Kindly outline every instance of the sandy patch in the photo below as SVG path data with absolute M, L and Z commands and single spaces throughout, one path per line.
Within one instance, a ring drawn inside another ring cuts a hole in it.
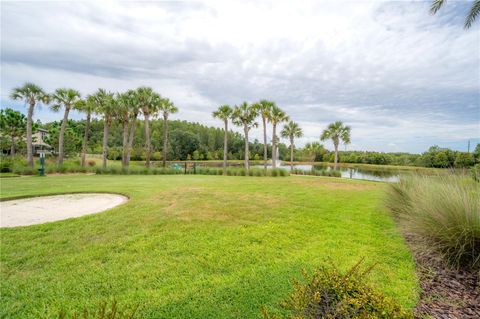
M 110 209 L 126 202 L 128 198 L 124 196 L 116 194 L 88 193 L 83 193 L 79 194 L 69 194 L 49 196 L 37 197 L 0 202 L 0 227 L 11 227 L 32 225 L 55 221 L 97 213 Z

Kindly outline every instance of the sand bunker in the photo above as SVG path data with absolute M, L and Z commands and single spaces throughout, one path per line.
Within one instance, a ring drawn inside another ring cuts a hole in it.
M 68 194 L 51 196 L 37 197 L 0 202 L 0 227 L 7 227 L 24 226 L 55 221 L 92 214 L 107 210 L 126 202 L 128 198 L 124 196 L 116 194 L 88 193 L 80 194 Z

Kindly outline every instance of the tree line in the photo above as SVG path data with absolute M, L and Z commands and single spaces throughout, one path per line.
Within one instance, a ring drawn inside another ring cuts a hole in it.
M 289 160 L 293 166 L 293 160 L 333 162 L 336 169 L 338 162 L 436 167 L 466 167 L 478 162 L 479 145 L 473 154 L 435 147 L 422 154 L 345 151 L 339 151 L 339 143 L 350 144 L 351 129 L 340 121 L 330 124 L 322 133 L 318 142 L 308 143 L 302 148 L 295 148 L 295 139 L 303 136 L 303 129 L 272 101 L 262 100 L 251 104 L 244 102 L 236 106 L 222 105 L 211 115 L 224 123 L 224 129 L 209 127 L 196 123 L 169 120 L 169 115 L 178 111 L 174 103 L 148 87 L 141 87 L 121 93 L 112 93 L 102 89 L 83 98 L 77 90 L 61 88 L 50 94 L 32 83 L 12 89 L 11 99 L 25 101 L 28 106 L 27 116 L 11 109 L 1 110 L 1 148 L 14 155 L 18 149 L 26 150 L 28 164 L 33 166 L 32 133 L 38 126 L 47 129 L 50 134 L 46 142 L 56 148 L 58 165 L 62 165 L 65 155 L 80 154 L 81 165 L 85 167 L 86 153 L 102 154 L 102 166 L 106 167 L 108 159 L 119 159 L 124 167 L 128 167 L 131 159 L 144 161 L 148 168 L 152 160 L 161 161 L 165 167 L 167 160 L 217 160 L 223 158 L 223 167 L 227 167 L 227 160 L 244 160 L 246 170 L 249 164 L 247 160 L 263 160 L 265 167 L 271 162 L 272 168 L 277 166 L 277 159 Z M 35 106 L 42 103 L 49 104 L 53 111 L 63 110 L 63 120 L 47 123 L 34 123 L 32 119 Z M 262 126 L 263 141 L 249 141 L 249 132 L 255 127 Z M 71 109 L 85 113 L 85 119 L 77 121 L 68 119 Z M 332 140 L 334 152 L 327 151 L 319 141 Z M 229 130 L 230 123 L 243 129 L 243 135 Z M 267 139 L 267 130 L 271 130 L 271 145 Z M 280 141 L 280 136 L 289 142 L 288 146 Z

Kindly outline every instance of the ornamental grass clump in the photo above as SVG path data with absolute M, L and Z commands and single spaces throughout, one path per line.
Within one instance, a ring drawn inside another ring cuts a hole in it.
M 386 202 L 387 207 L 398 217 L 399 221 L 406 231 L 413 234 L 427 246 L 440 253 L 455 266 L 480 269 L 480 184 L 467 176 L 453 173 L 441 176 L 410 176 L 402 177 L 399 182 L 389 186 Z
M 362 259 L 346 272 L 342 272 L 333 265 L 328 267 L 324 266 L 314 270 L 311 276 L 304 270 L 303 275 L 303 280 L 294 280 L 292 293 L 280 306 L 289 313 L 285 318 L 296 319 L 315 319 L 319 318 L 340 319 L 371 319 L 375 318 L 396 319 L 408 319 L 413 318 L 412 313 L 404 310 L 399 303 L 373 288 L 368 282 L 368 274 L 374 267 L 363 267 L 363 259 Z M 264 307 L 262 311 L 264 319 L 278 319 L 278 316 L 271 316 Z

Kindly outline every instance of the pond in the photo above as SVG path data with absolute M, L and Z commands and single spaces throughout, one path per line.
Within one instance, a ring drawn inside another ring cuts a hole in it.
M 369 168 L 347 167 L 340 167 L 336 169 L 340 171 L 342 178 L 347 178 L 365 180 L 388 182 L 398 182 L 400 174 L 398 170 L 393 169 Z M 309 164 L 298 164 L 292 166 L 297 169 L 308 171 L 312 170 L 312 166 L 316 170 L 333 170 L 333 164 L 329 165 L 323 164 L 317 164 L 313 165 Z M 221 167 L 223 162 L 201 162 L 194 164 L 198 167 Z M 240 162 L 238 163 L 229 163 L 228 167 L 241 167 L 244 165 Z M 281 161 L 278 167 L 290 171 L 290 165 L 284 165 Z M 252 165 L 251 167 L 263 168 L 263 165 Z M 181 163 L 182 167 L 185 163 Z M 271 164 L 267 167 L 271 168 Z
M 337 170 L 341 172 L 342 178 L 346 178 L 368 180 L 374 181 L 391 182 L 397 182 L 399 179 L 399 172 L 395 170 L 387 169 L 368 169 L 352 167 L 351 168 L 345 167 L 338 167 Z M 309 171 L 313 169 L 318 170 L 332 170 L 334 167 L 327 165 L 320 165 L 316 164 L 314 165 L 293 165 L 294 169 L 299 169 Z M 278 167 L 288 170 L 292 168 L 288 165 L 281 165 Z

